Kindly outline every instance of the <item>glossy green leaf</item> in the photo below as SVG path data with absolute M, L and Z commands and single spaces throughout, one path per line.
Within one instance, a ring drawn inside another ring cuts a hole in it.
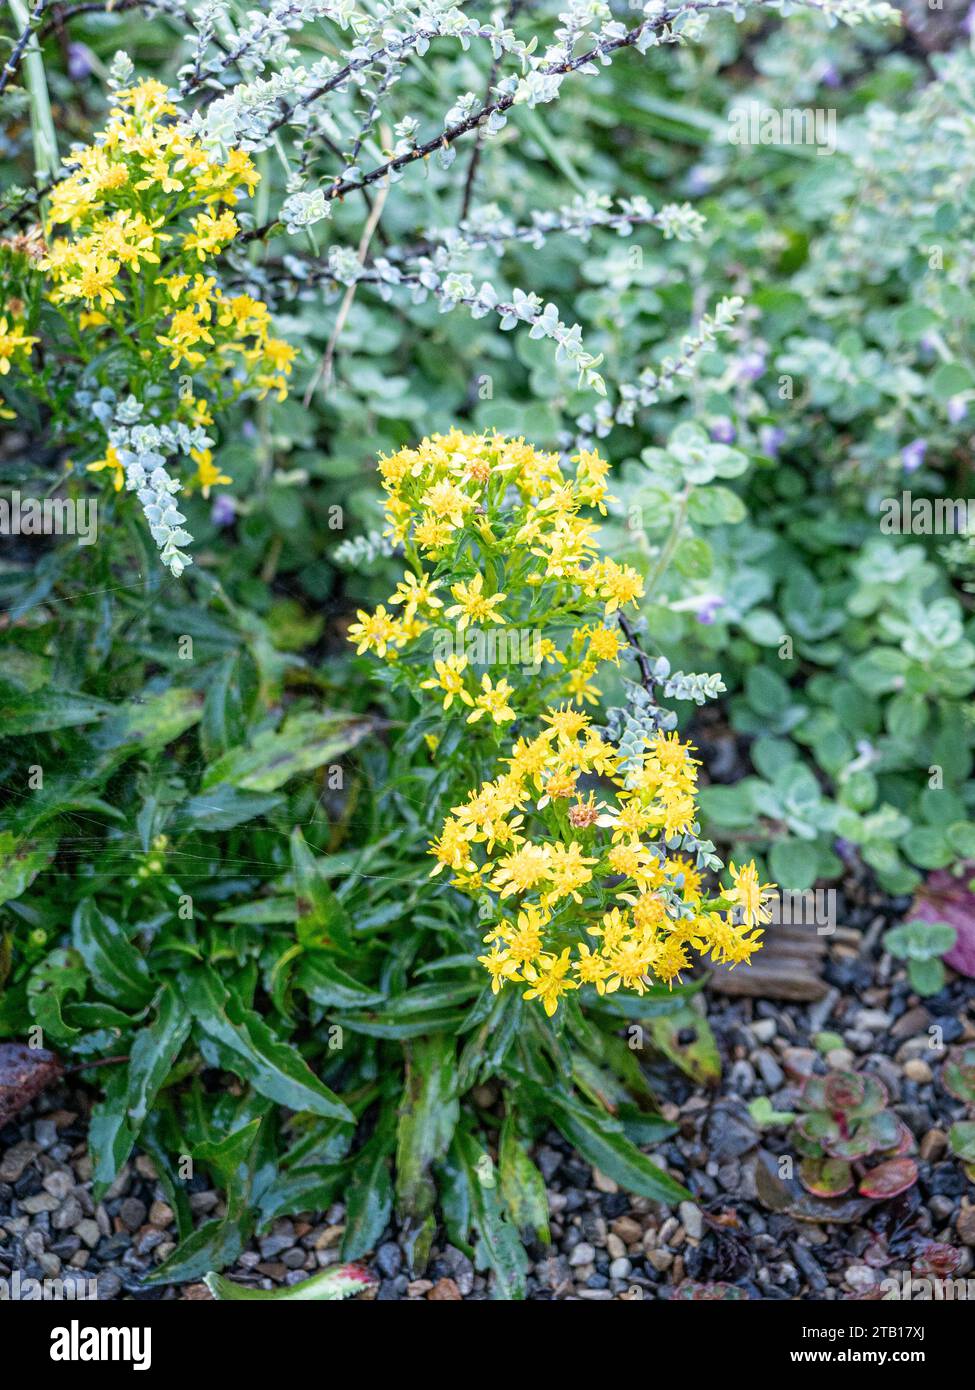
M 262 1095 L 298 1111 L 309 1111 L 320 1115 L 351 1119 L 351 1114 L 339 1098 L 317 1078 L 294 1047 L 279 1040 L 258 1014 L 242 1006 L 225 987 L 212 968 L 203 965 L 187 973 L 184 998 L 191 1013 L 205 1036 L 214 1039 L 229 1058 L 234 1070 Z

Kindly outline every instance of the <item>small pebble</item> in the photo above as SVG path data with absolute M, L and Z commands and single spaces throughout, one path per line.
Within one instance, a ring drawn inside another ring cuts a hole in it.
M 569 1257 L 569 1263 L 572 1267 L 576 1267 L 588 1264 L 593 1262 L 595 1258 L 595 1251 L 592 1245 L 584 1241 L 580 1241 L 572 1251 Z

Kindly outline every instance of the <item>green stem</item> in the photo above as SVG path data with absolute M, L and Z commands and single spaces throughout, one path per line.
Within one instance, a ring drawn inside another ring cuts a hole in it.
M 56 175 L 60 162 L 57 141 L 50 103 L 42 54 L 36 34 L 32 34 L 27 46 L 24 61 L 24 78 L 31 104 L 31 121 L 36 178 Z M 32 22 L 23 0 L 7 0 L 18 31 L 23 32 Z
M 679 506 L 667 540 L 661 552 L 656 565 L 646 584 L 645 597 L 649 598 L 667 569 L 682 533 L 687 514 L 691 489 L 688 485 L 679 496 Z

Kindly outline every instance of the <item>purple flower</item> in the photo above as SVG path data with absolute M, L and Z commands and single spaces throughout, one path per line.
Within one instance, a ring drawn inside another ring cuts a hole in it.
M 90 75 L 94 66 L 94 57 L 91 51 L 85 44 L 78 42 L 71 42 L 68 47 L 67 62 L 67 68 L 69 77 L 76 82 L 82 81 Z
M 712 594 L 705 594 L 696 597 L 692 602 L 692 610 L 697 621 L 703 625 L 712 625 L 719 609 L 725 606 L 725 600 L 720 595 Z
M 696 165 L 688 173 L 686 184 L 687 192 L 693 196 L 701 196 L 709 192 L 715 182 L 714 173 L 702 165 Z
M 836 88 L 840 86 L 841 82 L 841 76 L 839 71 L 833 63 L 827 61 L 822 70 L 820 76 L 820 80 L 823 85 L 832 88 Z
M 211 523 L 218 527 L 225 527 L 233 524 L 236 516 L 236 505 L 232 494 L 218 493 L 214 497 L 211 509 Z
M 777 458 L 780 450 L 785 441 L 786 433 L 784 429 L 778 426 L 764 425 L 759 428 L 759 446 L 762 453 L 771 458 Z
M 962 22 L 962 27 L 967 34 L 971 35 L 975 26 L 975 3 L 969 9 L 965 17 Z
M 758 380 L 764 373 L 766 369 L 766 358 L 764 353 L 758 350 L 752 350 L 739 359 L 735 369 L 736 379 L 743 384 L 749 384 Z
M 730 445 L 736 440 L 737 433 L 732 421 L 727 417 L 718 417 L 712 425 L 709 432 L 712 440 L 717 443 Z
M 901 460 L 904 471 L 911 473 L 915 472 L 923 466 L 928 445 L 926 440 L 919 438 L 904 447 L 901 452 Z
M 948 400 L 947 407 L 947 413 L 949 421 L 953 424 L 960 423 L 967 415 L 967 405 L 964 399 L 960 396 L 953 396 Z

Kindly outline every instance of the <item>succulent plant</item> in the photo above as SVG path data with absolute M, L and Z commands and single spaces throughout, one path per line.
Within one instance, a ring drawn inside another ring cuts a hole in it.
M 914 1147 L 913 1137 L 902 1121 L 887 1108 L 888 1094 L 883 1084 L 877 1077 L 849 1072 L 832 1072 L 825 1076 L 812 1076 L 806 1083 L 799 1105 L 802 1112 L 790 1132 L 795 1147 L 802 1156 L 798 1176 L 803 1186 L 816 1197 L 842 1196 L 856 1184 L 860 1195 L 876 1199 L 892 1198 L 912 1186 L 918 1178 L 917 1166 L 908 1155 Z M 868 1168 L 866 1160 L 880 1157 L 883 1161 Z
M 948 1093 L 965 1104 L 971 1112 L 975 1112 L 975 1045 L 970 1044 L 952 1051 L 946 1061 L 942 1073 L 942 1084 Z M 962 1161 L 966 1175 L 970 1181 L 975 1182 L 975 1120 L 963 1120 L 953 1124 L 949 1131 L 949 1141 L 953 1153 Z
M 930 922 L 914 920 L 890 929 L 883 937 L 883 946 L 892 955 L 906 962 L 908 978 L 912 988 L 921 996 L 926 997 L 936 994 L 944 987 L 946 975 L 942 957 L 954 948 L 957 938 L 957 931 L 950 923 L 942 921 Z
M 914 1278 L 938 1278 L 945 1279 L 951 1277 L 959 1267 L 962 1257 L 961 1251 L 955 1247 L 948 1244 L 931 1241 L 919 1242 L 912 1261 L 911 1271 Z
M 965 1103 L 970 1108 L 975 1109 L 975 1044 L 970 1044 L 952 1050 L 945 1062 L 942 1074 L 942 1084 L 949 1094 Z

